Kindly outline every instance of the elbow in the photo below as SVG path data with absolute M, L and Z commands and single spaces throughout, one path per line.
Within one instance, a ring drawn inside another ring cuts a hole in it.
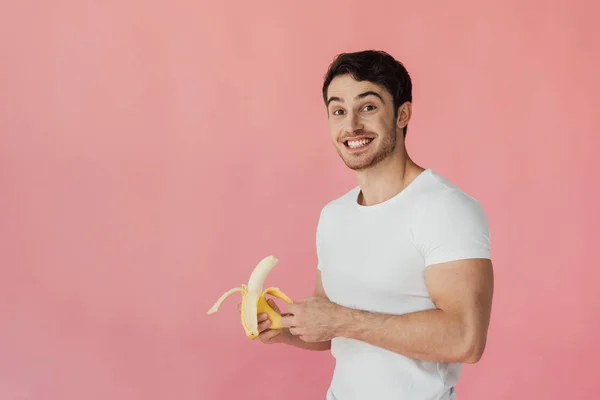
M 484 352 L 484 348 L 475 348 L 465 353 L 462 358 L 462 362 L 466 364 L 474 364 L 480 361 L 482 357 Z
M 457 351 L 454 356 L 457 362 L 467 364 L 474 364 L 479 362 L 483 356 L 487 342 L 487 338 L 488 324 L 484 323 L 480 320 L 476 318 L 464 318 L 457 333 L 459 333 L 456 347 Z
M 458 356 L 459 362 L 467 364 L 474 364 L 480 361 L 484 353 L 486 345 L 486 340 L 485 335 L 468 335 L 463 342 L 460 353 Z

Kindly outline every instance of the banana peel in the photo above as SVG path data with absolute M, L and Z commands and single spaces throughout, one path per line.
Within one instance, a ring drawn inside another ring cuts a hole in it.
M 280 299 L 292 305 L 293 301 L 277 287 L 271 287 L 263 289 L 264 282 L 267 276 L 278 262 L 276 257 L 271 255 L 262 259 L 256 266 L 251 274 L 247 285 L 243 284 L 239 287 L 233 288 L 224 293 L 208 311 L 207 314 L 212 314 L 216 312 L 224 300 L 232 294 L 239 292 L 242 294 L 241 310 L 241 322 L 247 337 L 254 339 L 259 336 L 257 314 L 266 313 L 271 321 L 270 329 L 280 329 L 284 327 L 281 324 L 281 315 L 268 304 L 266 296 L 268 294 Z

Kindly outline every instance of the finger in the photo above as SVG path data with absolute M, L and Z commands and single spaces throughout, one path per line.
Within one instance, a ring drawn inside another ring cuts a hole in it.
M 259 333 L 264 331 L 270 327 L 271 325 L 271 321 L 268 319 L 258 324 L 258 329 Z
M 282 316 L 282 317 L 280 322 L 282 326 L 286 327 L 290 327 L 294 326 L 296 320 L 294 315 L 287 315 L 286 316 Z
M 266 313 L 261 313 L 257 315 L 257 320 L 259 323 L 269 319 L 268 314 Z
M 304 333 L 302 328 L 289 328 L 289 332 L 293 335 L 295 336 L 302 335 Z
M 281 313 L 280 309 L 276 303 L 273 299 L 268 299 L 267 302 L 277 313 L 281 314 Z

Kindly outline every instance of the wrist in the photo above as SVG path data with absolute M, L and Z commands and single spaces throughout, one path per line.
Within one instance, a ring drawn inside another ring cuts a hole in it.
M 340 337 L 351 338 L 354 327 L 354 314 L 358 311 L 347 307 L 339 306 L 339 307 L 335 318 L 331 318 L 334 322 L 333 335 L 335 337 Z

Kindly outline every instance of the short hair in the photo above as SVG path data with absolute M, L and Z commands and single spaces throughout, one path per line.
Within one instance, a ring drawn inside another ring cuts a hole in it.
M 384 51 L 378 50 L 366 50 L 358 52 L 344 53 L 338 54 L 330 65 L 325 76 L 322 91 L 324 101 L 327 105 L 327 90 L 332 80 L 338 75 L 349 74 L 355 79 L 359 81 L 369 81 L 382 86 L 388 91 L 393 99 L 394 111 L 394 118 L 396 118 L 398 109 L 402 104 L 408 101 L 412 103 L 412 84 L 410 76 L 404 65 Z M 407 126 L 403 130 L 403 135 L 406 136 Z

